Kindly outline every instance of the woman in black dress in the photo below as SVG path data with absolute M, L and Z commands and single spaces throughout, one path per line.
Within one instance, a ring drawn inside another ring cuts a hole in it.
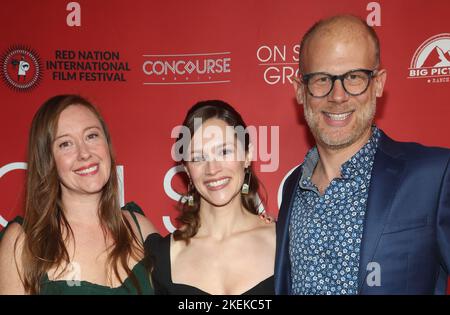
M 260 200 L 257 195 L 259 183 L 251 168 L 252 150 L 249 134 L 245 132 L 246 126 L 239 113 L 228 104 L 222 101 L 204 101 L 194 105 L 188 112 L 177 140 L 176 148 L 189 179 L 188 192 L 180 202 L 180 215 L 178 219 L 182 226 L 172 234 L 162 237 L 158 234 L 152 234 L 147 238 L 145 246 L 152 258 L 154 266 L 152 277 L 156 294 L 213 294 L 228 295 L 251 294 L 274 294 L 274 283 L 273 279 L 275 248 L 275 225 L 269 217 L 259 212 Z

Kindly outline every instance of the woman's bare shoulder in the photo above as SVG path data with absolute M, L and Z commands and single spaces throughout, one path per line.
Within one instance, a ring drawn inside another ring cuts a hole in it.
M 0 242 L 0 252 L 4 249 L 9 249 L 13 248 L 17 241 L 18 245 L 21 245 L 22 242 L 24 237 L 24 231 L 22 227 L 19 223 L 15 222 L 13 222 L 8 225 L 4 234 Z
M 23 285 L 19 275 L 19 270 L 22 270 L 21 255 L 23 246 L 24 234 L 22 226 L 18 223 L 13 222 L 9 224 L 0 242 L 0 294 L 23 294 L 25 293 Z
M 158 232 L 150 220 L 145 216 L 138 213 L 133 213 L 136 218 L 144 240 L 148 237 L 147 236 L 153 233 L 158 233 Z M 125 210 L 122 210 L 122 212 L 129 222 L 133 228 L 134 232 L 138 233 L 137 227 L 136 224 L 129 211 Z

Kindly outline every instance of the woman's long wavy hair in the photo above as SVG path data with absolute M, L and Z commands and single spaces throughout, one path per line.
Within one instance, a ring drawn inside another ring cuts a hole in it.
M 225 102 L 220 100 L 209 100 L 196 103 L 188 112 L 181 126 L 188 127 L 191 138 L 198 127 L 194 120 L 201 119 L 202 124 L 212 118 L 220 119 L 228 124 L 228 125 L 238 129 L 246 130 L 247 126 L 240 115 L 232 106 Z M 182 197 L 178 204 L 178 208 L 181 213 L 176 220 L 182 224 L 182 229 L 177 229 L 173 234 L 175 240 L 184 240 L 188 245 L 191 238 L 196 235 L 201 224 L 199 214 L 201 197 L 199 193 L 193 185 L 189 185 L 187 195 L 192 196 L 194 202 L 192 206 L 185 202 L 186 197 Z M 259 211 L 258 209 L 262 201 L 259 199 L 257 194 L 260 187 L 260 183 L 252 168 L 252 164 L 247 168 L 251 175 L 251 179 L 248 194 L 241 194 L 241 200 L 242 204 L 246 210 L 253 214 L 258 215 Z M 245 153 L 249 153 L 250 137 L 247 131 L 243 137 Z M 184 134 L 180 133 L 176 141 L 183 141 L 182 139 Z M 183 146 L 178 153 L 187 156 L 183 151 Z M 187 161 L 183 158 L 184 165 Z
M 142 252 L 141 246 L 128 221 L 123 215 L 119 205 L 116 165 L 109 131 L 103 119 L 96 108 L 87 100 L 77 95 L 58 95 L 47 100 L 39 109 L 34 116 L 29 134 L 28 153 L 28 165 L 26 185 L 26 197 L 24 221 L 23 227 L 24 233 L 24 239 L 22 255 L 23 275 L 23 282 L 26 292 L 32 294 L 39 294 L 41 281 L 44 275 L 53 267 L 66 266 L 71 261 L 66 245 L 70 237 L 74 241 L 74 235 L 69 223 L 64 214 L 61 193 L 61 184 L 57 171 L 52 151 L 60 114 L 70 105 L 84 106 L 94 113 L 100 122 L 107 140 L 111 161 L 110 176 L 102 191 L 101 197 L 98 207 L 98 214 L 104 234 L 111 235 L 114 244 L 108 250 L 108 270 L 123 283 L 119 273 L 119 265 L 123 268 L 140 294 L 141 291 L 136 276 L 132 273 L 128 265 L 129 256 L 137 259 Z M 66 269 L 62 268 L 61 275 Z

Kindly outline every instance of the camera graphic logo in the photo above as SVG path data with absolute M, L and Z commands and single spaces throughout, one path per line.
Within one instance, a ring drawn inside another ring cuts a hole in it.
M 40 58 L 37 52 L 33 49 L 23 45 L 16 45 L 6 50 L 6 51 L 2 56 L 0 60 L 1 68 L 1 77 L 8 87 L 17 92 L 27 92 L 38 86 L 42 79 L 43 69 Z

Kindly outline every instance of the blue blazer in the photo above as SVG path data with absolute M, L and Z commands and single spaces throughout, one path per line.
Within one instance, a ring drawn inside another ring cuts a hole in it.
M 360 253 L 360 267 L 358 281 L 358 293 L 363 294 L 445 294 L 450 264 L 450 150 L 441 148 L 430 148 L 414 143 L 402 143 L 392 140 L 382 132 L 373 167 Z M 291 270 L 289 252 L 289 224 L 294 197 L 302 172 L 301 164 L 286 180 L 283 190 L 283 198 L 277 221 L 277 243 L 275 269 L 275 290 L 277 294 L 291 294 Z M 366 279 L 372 279 L 374 269 L 371 261 L 379 264 L 379 286 Z

